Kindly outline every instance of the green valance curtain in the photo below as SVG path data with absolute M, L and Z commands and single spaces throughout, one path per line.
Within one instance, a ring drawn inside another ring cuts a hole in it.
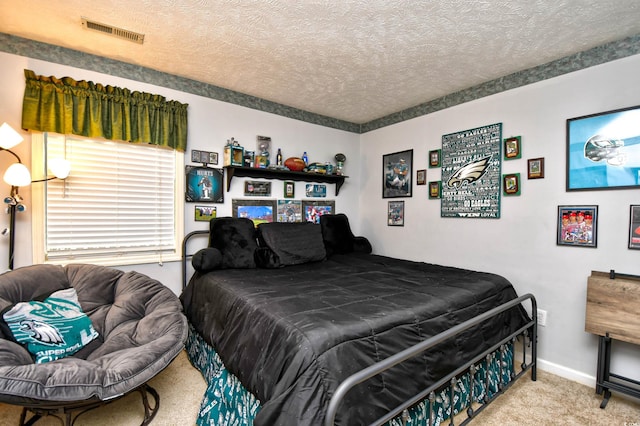
M 105 86 L 89 81 L 76 81 L 68 77 L 60 78 L 39 76 L 30 70 L 25 70 L 26 85 L 23 103 L 22 128 L 30 130 L 47 131 L 58 133 L 153 144 L 173 148 L 180 151 L 185 151 L 187 142 L 187 104 L 182 104 L 176 101 L 168 101 L 162 96 L 110 86 Z

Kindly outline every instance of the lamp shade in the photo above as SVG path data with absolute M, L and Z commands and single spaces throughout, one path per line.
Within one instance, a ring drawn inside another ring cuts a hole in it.
M 51 172 L 56 178 L 63 179 L 67 178 L 71 170 L 71 163 L 67 159 L 61 158 L 56 158 L 48 161 L 48 167 Z
M 17 132 L 8 124 L 5 121 L 0 127 L 0 147 L 4 149 L 10 149 L 18 144 L 23 141 L 23 137 Z
M 20 163 L 14 163 L 7 169 L 5 173 L 3 178 L 6 183 L 12 186 L 28 186 L 31 182 L 31 177 L 30 173 L 28 169 L 24 164 Z

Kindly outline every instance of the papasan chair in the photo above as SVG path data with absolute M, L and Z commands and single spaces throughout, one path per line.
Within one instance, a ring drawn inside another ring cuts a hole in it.
M 0 402 L 22 406 L 21 425 L 32 424 L 45 415 L 54 415 L 70 426 L 80 414 L 134 391 L 141 392 L 145 413 L 143 425 L 150 423 L 159 408 L 159 395 L 146 383 L 170 364 L 183 348 L 189 330 L 179 300 L 173 292 L 158 281 L 136 272 L 125 272 L 104 266 L 74 264 L 66 266 L 36 265 L 20 268 L 0 275 Z M 155 400 L 152 404 L 149 395 Z

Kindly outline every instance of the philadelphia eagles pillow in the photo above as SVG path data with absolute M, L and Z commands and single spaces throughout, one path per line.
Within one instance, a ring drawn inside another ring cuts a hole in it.
M 74 288 L 66 288 L 52 293 L 42 301 L 36 300 L 17 303 L 3 313 L 3 318 L 11 332 L 16 342 L 24 345 L 31 354 L 35 356 L 35 363 L 41 363 L 48 362 L 74 354 L 98 336 L 88 316 L 83 313 Z

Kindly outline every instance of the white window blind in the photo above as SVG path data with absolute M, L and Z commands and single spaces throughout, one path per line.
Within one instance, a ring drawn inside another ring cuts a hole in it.
M 122 259 L 146 257 L 162 262 L 164 255 L 177 255 L 181 237 L 181 218 L 176 203 L 182 188 L 178 186 L 178 154 L 175 150 L 146 145 L 90 139 L 50 134 L 44 134 L 45 158 L 67 158 L 71 163 L 71 174 L 67 180 L 54 179 L 46 182 L 45 194 L 44 243 L 45 261 L 77 261 L 100 258 L 111 264 L 136 263 Z

